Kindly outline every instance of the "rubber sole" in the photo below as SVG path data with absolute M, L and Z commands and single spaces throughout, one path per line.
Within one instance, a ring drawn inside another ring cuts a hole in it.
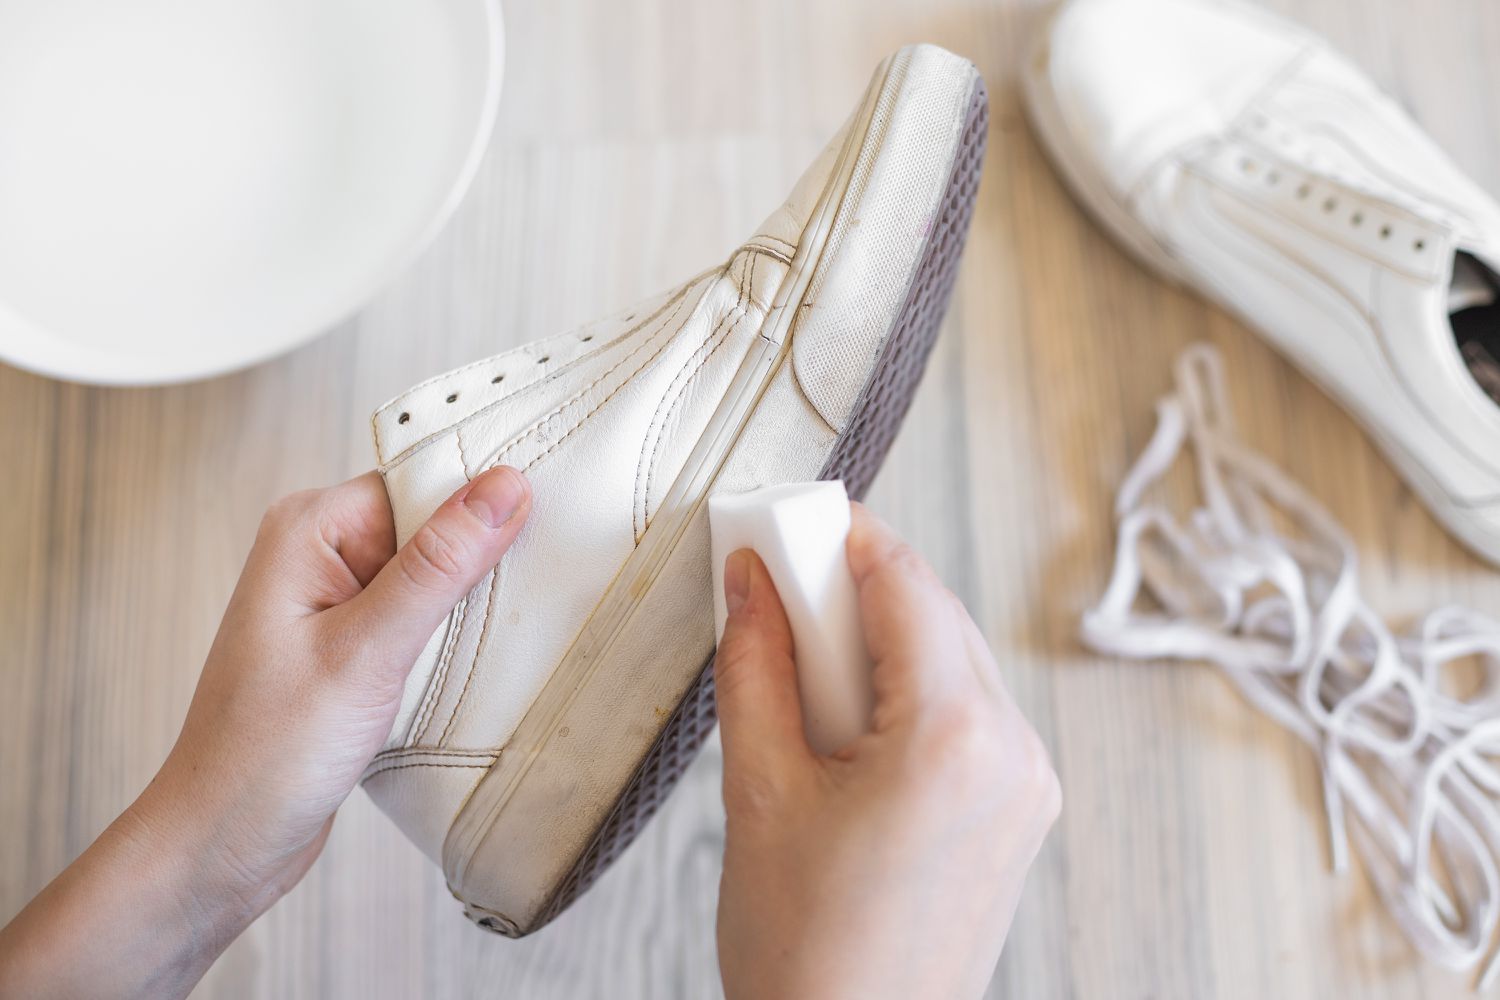
M 818 476 L 823 479 L 842 478 L 854 498 L 863 496 L 885 456 L 914 395 L 946 310 L 973 212 L 987 136 L 988 102 L 984 84 L 976 78 L 940 207 L 902 305 L 856 401 L 852 415 Z M 580 855 L 535 918 L 522 928 L 511 918 L 454 893 L 464 905 L 466 914 L 480 926 L 511 937 L 521 937 L 547 924 L 589 888 L 635 838 L 689 766 L 716 723 L 711 657 L 670 715 L 662 731 Z M 493 815 L 502 805 L 487 805 L 490 815 L 475 821 L 471 839 L 487 836 Z M 789 319 L 796 315 L 796 299 L 785 312 Z

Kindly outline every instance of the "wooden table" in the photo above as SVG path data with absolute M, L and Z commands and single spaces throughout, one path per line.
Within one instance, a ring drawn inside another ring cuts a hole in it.
M 553 0 L 509 6 L 507 86 L 495 142 L 459 215 L 426 254 L 354 319 L 302 350 L 239 375 L 155 391 L 81 389 L 0 367 L 0 920 L 11 916 L 138 794 L 172 743 L 206 651 L 263 507 L 283 492 L 348 477 L 371 465 L 368 412 L 417 378 L 568 327 L 667 286 L 721 257 L 768 213 L 853 104 L 878 58 L 905 41 L 932 40 L 973 57 L 988 78 L 995 113 L 984 186 L 952 313 L 920 394 L 870 501 L 929 556 L 966 602 L 996 648 L 1016 695 L 1052 749 L 1066 794 L 1064 815 L 1035 869 L 992 990 L 994 997 L 1452 997 L 1467 980 L 1420 965 L 1358 872 L 1340 880 L 1327 869 L 1314 761 L 1292 738 L 1248 708 L 1210 669 L 1112 661 L 1087 654 L 1074 639 L 1079 612 L 1098 592 L 1111 555 L 1110 491 L 1147 436 L 1176 351 L 1202 338 L 1223 348 L 1245 436 L 1337 512 L 1362 546 L 1365 582 L 1378 608 L 1403 618 L 1446 599 L 1500 608 L 1500 577 L 1449 541 L 1349 418 L 1234 320 L 1136 267 L 1078 212 L 1045 162 L 1020 113 L 1012 70 L 1042 8 L 1012 0 L 760 0 L 756 3 Z M 305 882 L 227 952 L 199 989 L 211 997 L 703 997 L 717 992 L 713 920 L 721 849 L 720 752 L 711 745 L 649 831 L 600 885 L 545 933 L 514 943 L 479 931 L 462 918 L 438 874 L 358 792 L 343 809 L 327 849 Z M 1500 190 L 1500 6 L 1469 0 L 1277 0 L 1361 60 L 1490 190 Z

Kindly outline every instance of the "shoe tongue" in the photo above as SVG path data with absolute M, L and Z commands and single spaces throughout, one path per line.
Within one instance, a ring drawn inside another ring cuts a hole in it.
M 1455 258 L 1453 274 L 1448 293 L 1448 310 L 1450 314 L 1469 308 L 1492 305 L 1496 300 L 1497 293 L 1492 276 L 1477 259 L 1467 253 L 1459 252 Z
M 1454 338 L 1463 360 L 1475 382 L 1491 399 L 1500 405 L 1500 304 L 1500 277 L 1492 261 L 1459 249 L 1455 254 L 1453 271 L 1447 297 L 1447 305 Z

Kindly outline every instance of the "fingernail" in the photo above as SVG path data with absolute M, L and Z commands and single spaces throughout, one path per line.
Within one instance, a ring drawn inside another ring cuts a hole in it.
M 464 505 L 490 528 L 497 528 L 505 524 L 516 512 L 523 501 L 526 493 L 525 481 L 517 471 L 507 466 L 486 473 L 475 479 L 463 499 Z
M 751 553 L 749 549 L 740 549 L 730 554 L 726 561 L 724 573 L 725 600 L 728 613 L 733 615 L 747 602 L 750 587 Z

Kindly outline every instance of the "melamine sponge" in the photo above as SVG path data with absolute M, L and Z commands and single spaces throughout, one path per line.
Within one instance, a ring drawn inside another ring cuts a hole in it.
M 847 563 L 845 546 L 851 524 L 849 501 L 841 480 L 771 486 L 740 495 L 710 497 L 709 508 L 717 638 L 722 638 L 726 614 L 723 586 L 723 566 L 729 554 L 744 547 L 754 550 L 766 566 L 784 606 L 793 634 L 805 733 L 814 751 L 825 755 L 845 745 L 869 728 L 873 699 L 870 660 L 864 643 L 855 585 Z

